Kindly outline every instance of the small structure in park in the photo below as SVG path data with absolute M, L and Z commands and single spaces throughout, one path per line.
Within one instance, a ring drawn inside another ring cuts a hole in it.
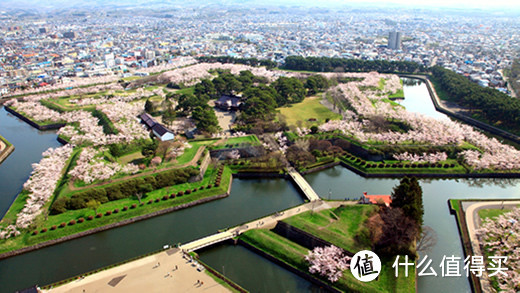
M 375 204 L 384 205 L 388 207 L 389 207 L 392 202 L 392 200 L 391 195 L 368 195 L 367 192 L 363 192 L 363 196 L 361 198 L 361 202 L 365 204 Z
M 236 96 L 223 95 L 215 102 L 215 106 L 220 109 L 228 111 L 235 111 L 239 109 L 242 103 L 240 97 Z
M 152 127 L 152 131 L 156 137 L 157 137 L 162 141 L 174 140 L 174 134 L 168 130 L 161 124 L 156 124 Z
M 144 113 L 140 115 L 142 122 L 142 123 L 146 125 L 148 129 L 152 131 L 154 135 L 162 141 L 165 141 L 172 140 L 175 138 L 174 134 L 161 124 L 154 120 L 149 114 L 145 113 Z
M 149 115 L 150 114 L 144 113 L 140 115 L 140 117 L 142 121 L 147 127 L 149 129 L 151 129 L 155 124 L 159 124 Z

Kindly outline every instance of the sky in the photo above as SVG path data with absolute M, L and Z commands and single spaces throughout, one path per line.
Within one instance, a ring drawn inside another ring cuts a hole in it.
M 441 7 L 464 8 L 478 8 L 500 10 L 510 8 L 520 8 L 520 1 L 516 0 L 369 0 L 365 1 L 361 0 L 326 0 L 318 2 L 328 6 L 332 5 L 353 4 L 351 3 L 362 4 L 366 4 L 370 3 L 377 4 L 397 4 L 406 6 L 427 7 Z M 316 6 L 319 5 L 317 1 L 313 1 Z M 284 0 L 279 1 L 283 4 Z
M 340 6 L 383 6 L 387 7 L 395 4 L 409 8 L 428 8 L 437 7 L 444 8 L 475 9 L 473 8 L 488 10 L 510 12 L 515 11 L 520 11 L 520 0 L 0 0 L 0 7 L 11 8 L 35 8 L 39 7 L 58 8 L 78 8 L 88 6 L 92 7 L 95 6 L 116 5 L 114 6 L 131 5 L 146 6 L 152 3 L 159 5 L 171 5 L 181 7 L 187 5 L 189 6 L 194 5 L 223 4 L 229 6 L 237 5 L 245 6 L 253 4 L 273 6 L 285 5 L 286 6 L 292 6 L 323 7 L 332 8 Z

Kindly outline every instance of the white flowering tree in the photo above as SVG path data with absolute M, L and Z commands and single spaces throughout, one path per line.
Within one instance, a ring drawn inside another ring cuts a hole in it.
M 490 169 L 495 170 L 515 170 L 520 169 L 520 152 L 511 146 L 503 144 L 494 138 L 490 138 L 474 129 L 470 126 L 449 120 L 438 120 L 421 114 L 408 112 L 403 107 L 396 107 L 384 101 L 386 93 L 398 90 L 397 78 L 372 72 L 368 73 L 345 74 L 345 76 L 363 78 L 363 80 L 341 84 L 332 90 L 339 94 L 340 98 L 352 108 L 344 114 L 345 120 L 332 120 L 320 126 L 319 131 L 324 132 L 339 130 L 345 134 L 366 143 L 405 145 L 421 145 L 444 146 L 462 145 L 465 141 L 475 146 L 479 150 L 467 150 L 460 153 L 462 160 L 476 170 Z M 370 124 L 366 118 L 375 116 L 383 117 L 390 120 L 401 121 L 408 126 L 409 130 L 401 132 L 393 131 L 369 131 L 366 126 Z M 437 162 L 445 160 L 446 156 L 442 151 L 417 155 L 405 153 L 394 155 L 395 159 L 416 162 Z M 385 79 L 385 86 L 382 92 L 376 88 L 381 79 Z
M 493 256 L 506 256 L 508 260 L 501 265 L 507 267 L 507 270 L 502 273 L 497 273 L 496 275 L 501 292 L 518 292 L 520 288 L 520 208 L 515 208 L 510 212 L 500 215 L 496 218 L 487 219 L 476 233 L 480 236 L 482 247 Z
M 314 274 L 318 274 L 325 277 L 332 282 L 336 282 L 342 277 L 343 271 L 350 268 L 351 257 L 345 255 L 343 250 L 333 245 L 329 246 L 323 247 L 316 247 L 305 256 L 305 260 L 309 262 L 309 272 Z

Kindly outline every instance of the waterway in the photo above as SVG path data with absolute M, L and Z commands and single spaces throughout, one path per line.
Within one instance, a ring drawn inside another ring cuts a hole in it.
M 444 114 L 437 111 L 436 110 L 431 100 L 430 99 L 428 90 L 426 86 L 423 81 L 415 79 L 405 78 L 401 78 L 404 82 L 403 88 L 404 92 L 405 99 L 401 99 L 397 101 L 407 109 L 407 111 L 418 113 L 437 119 L 445 120 L 450 118 Z
M 234 179 L 231 194 L 226 198 L 114 229 L 70 241 L 0 261 L 0 292 L 11 292 L 37 284 L 44 285 L 153 251 L 159 249 L 165 244 L 183 243 L 215 233 L 219 229 L 234 226 L 303 203 L 303 199 L 291 184 L 282 179 L 258 179 L 250 180 Z M 0 209 L 3 215 L 20 190 L 31 171 L 31 164 L 40 160 L 42 152 L 49 147 L 55 147 L 59 145 L 56 141 L 56 135 L 52 133 L 41 133 L 8 114 L 2 109 L 0 113 L 0 133 L 18 148 L 0 167 L 0 192 L 1 196 Z
M 318 286 L 308 281 L 263 257 L 255 253 L 240 245 L 223 244 L 203 250 L 199 253 L 201 260 L 251 292 L 263 292 L 267 293 L 276 292 L 326 292 Z
M 40 161 L 42 152 L 51 147 L 56 147 L 61 144 L 57 142 L 55 132 L 51 131 L 42 132 L 37 130 L 26 123 L 13 116 L 0 106 L 0 134 L 16 147 L 14 152 L 10 154 L 6 160 L 0 164 L 0 217 L 4 215 L 16 196 L 21 190 L 24 183 L 32 170 L 31 164 Z
M 189 241 L 214 233 L 219 229 L 236 225 L 302 203 L 302 199 L 291 184 L 282 179 L 258 180 L 242 180 L 234 179 L 231 195 L 227 198 L 96 234 L 0 261 L 0 292 L 9 292 L 36 284 L 46 284 L 159 249 L 162 245 Z M 466 278 L 441 278 L 439 265 L 443 255 L 464 257 L 454 218 L 448 213 L 447 198 L 520 198 L 520 180 L 502 179 L 448 179 L 442 180 L 420 180 L 424 192 L 425 224 L 431 226 L 438 233 L 438 244 L 427 254 L 433 260 L 432 265 L 439 275 L 438 277 L 418 277 L 418 292 L 468 292 L 470 288 Z M 0 215 L 3 215 L 22 187 L 31 170 L 31 164 L 39 161 L 45 148 L 58 146 L 55 133 L 38 131 L 0 109 L 0 133 L 16 146 L 16 150 L 0 167 Z M 272 263 L 259 260 L 254 253 L 241 249 L 217 247 L 211 262 L 218 271 L 224 265 L 226 274 L 233 272 L 233 280 L 254 292 L 257 285 L 250 283 L 263 270 L 274 272 L 263 276 L 265 282 L 275 284 L 282 283 L 272 275 L 285 274 L 282 279 L 294 284 L 288 290 L 313 291 L 312 286 Z M 333 199 L 358 198 L 364 190 L 372 194 L 389 194 L 399 180 L 393 179 L 366 179 L 340 166 L 305 176 L 321 197 Z M 405 103 L 413 102 L 418 106 L 415 111 L 410 104 L 404 104 L 409 110 L 431 115 L 431 110 L 425 110 L 424 105 L 432 105 L 425 84 L 405 85 Z M 240 251 L 236 253 L 243 256 L 237 259 L 232 258 L 230 251 Z M 243 269 L 244 264 L 254 269 L 250 272 Z M 269 267 L 256 269 L 259 262 Z M 282 286 L 272 291 L 287 291 Z

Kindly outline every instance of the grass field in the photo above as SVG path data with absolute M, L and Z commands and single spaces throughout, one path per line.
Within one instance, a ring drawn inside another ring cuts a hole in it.
M 478 210 L 478 214 L 482 221 L 489 219 L 492 219 L 509 212 L 512 210 L 506 207 L 503 209 L 484 209 Z
M 392 264 L 395 259 L 389 259 L 383 258 L 381 273 L 378 279 L 372 282 L 364 283 L 355 279 L 349 270 L 344 271 L 342 277 L 335 283 L 331 285 L 345 292 L 415 292 L 415 272 L 413 268 L 409 270 L 409 278 L 404 277 L 404 270 L 400 267 L 399 277 L 395 278 Z M 305 273 L 310 274 L 308 271 L 308 264 L 303 257 L 308 253 L 307 249 L 277 234 L 268 230 L 250 230 L 241 235 L 240 239 L 295 268 Z M 325 278 L 314 275 L 327 283 L 329 282 Z
M 135 160 L 144 158 L 144 157 L 141 152 L 142 151 L 138 151 L 122 156 L 118 158 L 118 162 L 121 164 L 127 164 Z
M 309 97 L 311 98 L 306 98 L 303 102 L 295 104 L 290 105 L 285 107 L 278 108 L 280 111 L 280 115 L 284 117 L 289 127 L 290 126 L 299 126 L 302 122 L 301 126 L 309 127 L 313 125 L 319 125 L 325 123 L 325 119 L 336 120 L 341 119 L 341 115 L 334 113 L 320 103 L 321 98 L 315 97 Z M 317 120 L 315 121 L 307 121 L 312 118 Z
M 326 210 L 313 213 L 309 211 L 287 219 L 284 222 L 334 244 L 342 248 L 354 253 L 360 250 L 366 249 L 370 249 L 370 243 L 368 239 L 361 244 L 358 239 L 362 239 L 363 224 L 378 208 L 372 205 L 353 205 L 340 207 L 333 210 Z M 339 216 L 339 220 L 335 219 Z
M 388 98 L 404 98 L 404 91 L 403 89 L 399 89 L 397 92 L 389 95 Z

